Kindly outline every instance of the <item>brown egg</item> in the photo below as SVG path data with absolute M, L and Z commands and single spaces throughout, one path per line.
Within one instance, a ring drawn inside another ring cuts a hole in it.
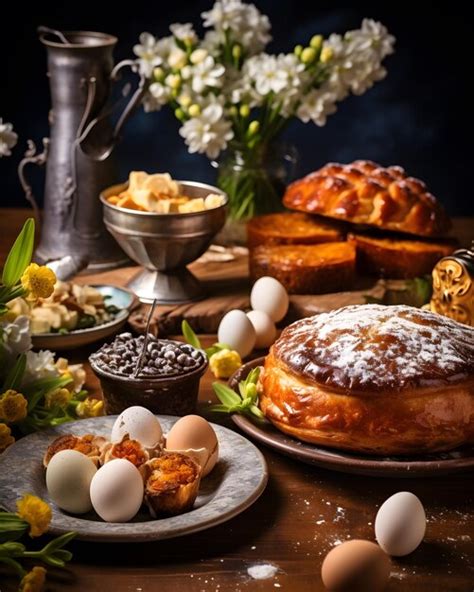
M 387 584 L 390 574 L 390 559 L 378 545 L 372 542 L 364 540 L 352 540 L 343 543 L 332 549 L 325 558 L 322 565 L 321 574 L 324 585 L 331 592 L 381 592 Z
M 169 451 L 178 451 L 185 453 L 189 450 L 189 455 L 196 459 L 201 465 L 203 478 L 214 468 L 218 458 L 218 441 L 215 433 L 211 425 L 202 417 L 195 415 L 189 415 L 183 417 L 176 422 L 171 429 L 166 438 L 166 449 Z M 207 453 L 206 458 L 198 459 L 201 449 L 206 449 Z

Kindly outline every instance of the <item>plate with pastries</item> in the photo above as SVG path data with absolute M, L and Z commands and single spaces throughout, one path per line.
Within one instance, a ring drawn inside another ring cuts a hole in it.
M 411 177 L 399 166 L 385 167 L 371 161 L 359 160 L 349 164 L 330 163 L 289 185 L 283 197 L 283 204 L 287 211 L 254 218 L 247 223 L 250 277 L 254 280 L 269 275 L 279 280 L 290 294 L 319 294 L 354 290 L 361 287 L 361 278 L 413 279 L 430 273 L 439 259 L 452 253 L 457 248 L 457 241 L 449 237 L 450 221 L 442 206 L 421 180 Z
M 171 538 L 203 530 L 229 520 L 252 505 L 264 491 L 268 477 L 265 460 L 257 448 L 242 436 L 224 427 L 210 423 L 201 416 L 191 415 L 180 417 L 165 415 L 156 416 L 145 407 L 131 406 L 117 416 L 99 417 L 72 422 L 31 434 L 14 443 L 0 458 L 0 502 L 8 511 L 14 511 L 19 492 L 28 491 L 48 501 L 52 508 L 51 533 L 57 535 L 76 530 L 78 539 L 105 542 L 143 542 Z
M 263 421 L 244 415 L 234 415 L 233 420 L 246 434 L 286 455 L 311 464 L 344 472 L 383 476 L 410 477 L 429 476 L 474 469 L 474 328 L 430 311 L 404 305 L 386 306 L 378 304 L 348 306 L 297 321 L 285 328 L 266 356 L 245 364 L 230 379 L 230 387 L 237 391 L 240 383 L 256 365 L 261 367 L 257 386 L 258 404 L 265 417 Z

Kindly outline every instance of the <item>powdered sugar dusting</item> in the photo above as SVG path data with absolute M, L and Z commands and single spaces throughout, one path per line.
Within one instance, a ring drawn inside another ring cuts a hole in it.
M 408 386 L 427 386 L 447 382 L 455 382 L 474 374 L 474 329 L 437 314 L 407 306 L 356 305 L 342 308 L 331 312 L 300 320 L 286 328 L 274 347 L 274 352 L 290 369 L 303 374 L 305 378 L 336 387 L 366 390 L 376 390 L 380 388 L 400 390 Z

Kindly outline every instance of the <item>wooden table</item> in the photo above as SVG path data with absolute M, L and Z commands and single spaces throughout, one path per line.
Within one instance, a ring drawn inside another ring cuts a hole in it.
M 321 562 L 328 551 L 341 541 L 357 538 L 374 539 L 373 523 L 377 509 L 384 500 L 397 491 L 408 490 L 419 496 L 426 508 L 428 523 L 425 541 L 412 555 L 394 561 L 388 591 L 466 592 L 474 590 L 474 482 L 472 473 L 426 479 L 388 479 L 353 476 L 310 467 L 263 448 L 270 475 L 267 489 L 256 503 L 241 515 L 224 524 L 200 533 L 177 539 L 147 544 L 96 544 L 76 542 L 71 545 L 75 557 L 67 570 L 50 571 L 48 591 L 115 592 L 212 592 L 234 592 L 250 590 L 324 591 L 320 576 Z M 3 258 L 27 214 L 24 210 L 0 210 L 0 253 Z M 272 579 L 256 581 L 247 575 L 247 568 L 258 563 L 270 563 L 278 567 L 278 574 Z M 204 413 L 208 401 L 212 400 L 211 377 L 208 373 L 201 382 L 200 409 Z M 474 226 L 473 219 L 456 220 L 459 235 L 467 242 Z M 15 590 L 13 581 L 0 572 L 0 592 Z M 88 370 L 87 387 L 93 392 L 98 393 L 98 383 Z M 74 359 L 84 361 L 90 350 L 75 352 Z M 207 336 L 204 340 L 209 344 L 215 336 Z M 222 422 L 232 428 L 232 423 L 227 419 Z

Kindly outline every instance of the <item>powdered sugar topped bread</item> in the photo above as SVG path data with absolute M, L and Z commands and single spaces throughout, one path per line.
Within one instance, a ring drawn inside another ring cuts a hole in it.
M 442 381 L 453 382 L 461 380 L 474 372 L 474 330 L 445 317 L 424 310 L 406 306 L 384 306 L 372 304 L 349 306 L 324 314 L 300 320 L 287 328 L 274 346 L 274 355 L 296 372 L 308 379 L 338 388 L 371 391 L 375 394 L 380 393 L 380 388 L 400 390 L 408 386 L 427 386 Z
M 286 328 L 269 352 L 259 382 L 260 406 L 269 420 L 281 430 L 308 442 L 374 454 L 408 454 L 451 449 L 466 443 L 474 443 L 474 329 L 428 311 L 405 306 L 360 305 L 347 307 L 296 322 Z

